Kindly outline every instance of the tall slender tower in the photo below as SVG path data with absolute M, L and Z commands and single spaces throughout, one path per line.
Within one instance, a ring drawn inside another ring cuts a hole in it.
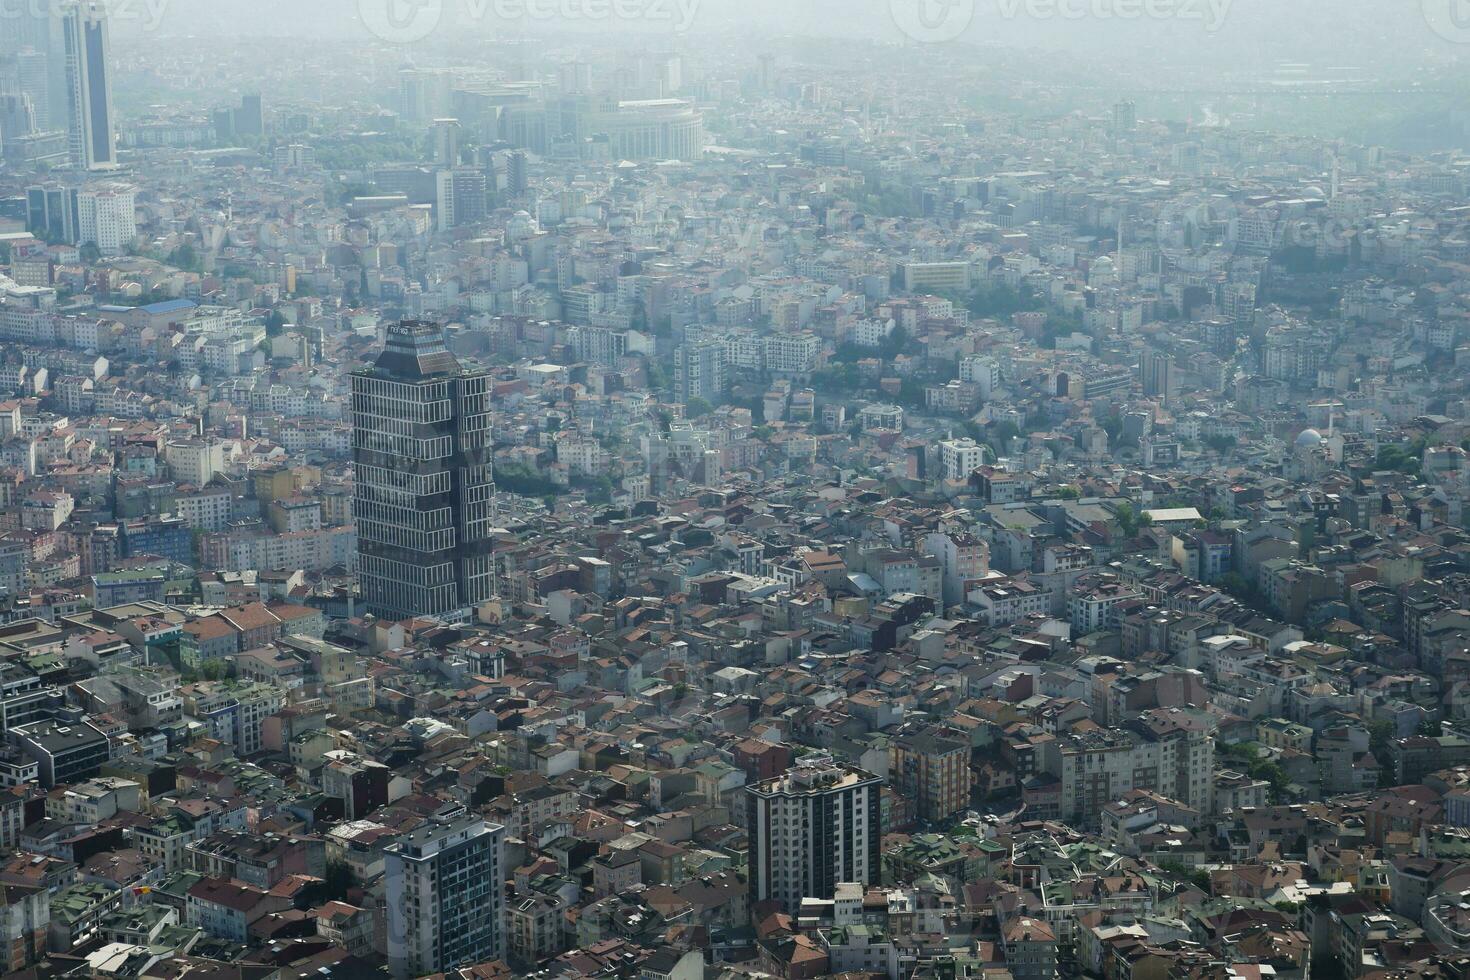
M 5 134 L 23 136 L 33 132 L 51 130 L 52 108 L 48 58 L 44 53 L 33 48 L 26 48 L 16 54 L 16 78 L 19 95 L 28 97 L 32 111 L 28 130 L 20 120 L 12 120 L 13 126 L 4 130 Z
M 67 78 L 60 9 L 56 0 L 29 0 L 0 7 L 0 57 L 16 56 L 20 90 L 30 96 L 35 113 L 34 125 L 37 131 L 51 131 L 65 129 L 67 125 Z
M 750 901 L 754 903 L 774 898 L 791 914 L 799 910 L 803 898 L 830 899 L 838 882 L 875 883 L 880 879 L 880 844 L 882 836 L 880 801 L 882 779 L 863 770 L 835 764 L 829 756 L 813 754 L 803 758 L 787 773 L 747 787 Z
M 387 618 L 431 617 L 452 621 L 468 620 L 474 608 L 494 594 L 491 540 L 494 493 L 488 375 L 465 370 L 447 348 L 440 326 L 427 321 L 404 321 L 388 328 L 385 347 L 372 367 L 353 373 L 351 381 L 355 486 L 354 505 L 362 596 L 370 612 Z
M 65 54 L 69 104 L 68 129 L 72 164 L 87 170 L 108 170 L 117 166 L 112 89 L 110 75 L 110 44 L 106 5 L 100 0 L 68 0 L 62 11 L 63 50 Z

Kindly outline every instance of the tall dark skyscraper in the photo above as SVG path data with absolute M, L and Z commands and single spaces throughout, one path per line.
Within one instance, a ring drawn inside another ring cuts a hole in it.
M 515 150 L 509 153 L 507 171 L 507 189 L 512 196 L 525 193 L 528 189 L 527 158 L 525 151 Z
M 234 111 L 234 131 L 237 135 L 258 137 L 264 134 L 264 123 L 263 104 L 261 95 L 257 93 L 243 95 L 240 107 Z
M 1144 393 L 1148 397 L 1159 396 L 1170 401 L 1177 394 L 1178 386 L 1176 372 L 1173 358 L 1168 353 L 1152 350 L 1145 350 L 1140 357 L 1140 378 Z
M 58 184 L 32 186 L 27 188 L 27 230 L 32 234 L 52 242 L 76 243 L 80 236 L 78 190 Z
M 494 494 L 488 375 L 465 370 L 446 346 L 441 327 L 426 321 L 405 321 L 388 328 L 385 347 L 372 367 L 354 373 L 351 380 L 355 489 L 354 506 L 363 601 L 374 615 L 395 618 L 426 616 L 458 621 L 469 617 L 474 607 L 492 596 L 494 580 L 490 538 Z
M 61 24 L 69 97 L 68 134 L 73 165 L 89 170 L 111 169 L 117 166 L 114 118 L 110 69 L 110 46 L 107 7 L 101 0 L 71 0 L 62 9 Z
M 1115 104 L 1112 111 L 1112 130 L 1115 135 L 1124 135 L 1134 132 L 1137 127 L 1137 108 L 1134 102 L 1126 100 Z

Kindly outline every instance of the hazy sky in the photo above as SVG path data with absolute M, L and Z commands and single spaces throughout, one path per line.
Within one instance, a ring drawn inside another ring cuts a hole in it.
M 160 23 L 162 35 L 194 34 L 222 40 L 232 37 L 291 35 L 372 39 L 360 14 L 399 4 L 399 16 L 411 16 L 415 5 L 440 6 L 440 30 L 426 40 L 494 35 L 517 25 L 536 31 L 558 27 L 593 31 L 604 36 L 620 31 L 675 31 L 675 25 L 697 35 L 759 32 L 909 41 L 896 22 L 937 25 L 942 36 L 959 32 L 961 41 L 1012 46 L 1081 49 L 1136 64 L 1166 56 L 1171 60 L 1192 55 L 1215 62 L 1299 59 L 1324 64 L 1392 60 L 1412 71 L 1417 60 L 1462 57 L 1470 53 L 1470 0 L 112 0 L 116 5 Z M 560 10 L 583 11 L 583 3 L 638 11 L 637 16 L 564 16 Z M 515 16 L 529 6 L 537 15 Z

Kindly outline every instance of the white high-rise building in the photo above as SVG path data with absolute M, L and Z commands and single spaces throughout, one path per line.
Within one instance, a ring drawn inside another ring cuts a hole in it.
M 725 342 L 708 339 L 693 343 L 686 343 L 677 349 L 675 361 L 675 384 L 677 400 L 685 405 L 697 397 L 713 405 L 719 404 L 723 399 L 729 384 L 728 357 Z
M 978 384 L 980 397 L 984 402 L 992 399 L 993 393 L 1001 384 L 999 364 L 994 358 L 982 355 L 970 355 L 960 359 L 959 376 L 961 381 Z
M 104 255 L 120 255 L 137 235 L 136 216 L 136 189 L 128 185 L 111 184 L 81 189 L 77 195 L 78 244 L 93 244 Z
M 798 375 L 810 373 L 815 366 L 821 347 L 820 339 L 809 333 L 771 335 L 763 339 L 763 351 L 766 368 L 776 375 Z
M 314 168 L 316 161 L 315 149 L 311 146 L 300 144 L 278 145 L 274 152 L 274 162 L 277 170 L 304 170 Z
M 984 464 L 987 447 L 977 443 L 972 438 L 942 441 L 939 445 L 941 466 L 944 472 L 944 478 L 951 481 L 968 480 L 972 472 Z
M 835 764 L 828 755 L 807 755 L 788 773 L 748 787 L 750 851 L 749 885 L 751 902 L 775 899 L 789 912 L 796 912 L 804 898 L 832 899 L 838 882 L 873 883 L 879 881 L 881 836 L 880 778 L 863 770 Z
M 16 83 L 18 94 L 29 97 L 31 112 L 29 130 L 22 127 L 3 130 L 5 136 L 24 136 L 38 130 L 50 128 L 53 107 L 50 100 L 48 59 L 43 52 L 28 48 L 16 53 Z
M 395 977 L 420 977 L 460 967 L 503 958 L 505 952 L 503 838 L 505 828 L 472 816 L 420 826 L 389 847 L 384 858 L 387 915 L 387 952 L 390 970 Z
M 115 169 L 118 164 L 116 146 L 112 89 L 110 75 L 110 46 L 107 4 L 102 0 L 70 0 L 62 9 L 62 33 L 69 101 L 68 134 L 73 165 L 88 170 Z

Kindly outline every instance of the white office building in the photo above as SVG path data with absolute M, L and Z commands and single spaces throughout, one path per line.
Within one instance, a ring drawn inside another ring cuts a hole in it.
M 77 195 L 77 211 L 80 245 L 94 244 L 102 255 L 120 255 L 137 236 L 136 213 L 136 189 L 128 185 L 111 184 L 81 189 Z

